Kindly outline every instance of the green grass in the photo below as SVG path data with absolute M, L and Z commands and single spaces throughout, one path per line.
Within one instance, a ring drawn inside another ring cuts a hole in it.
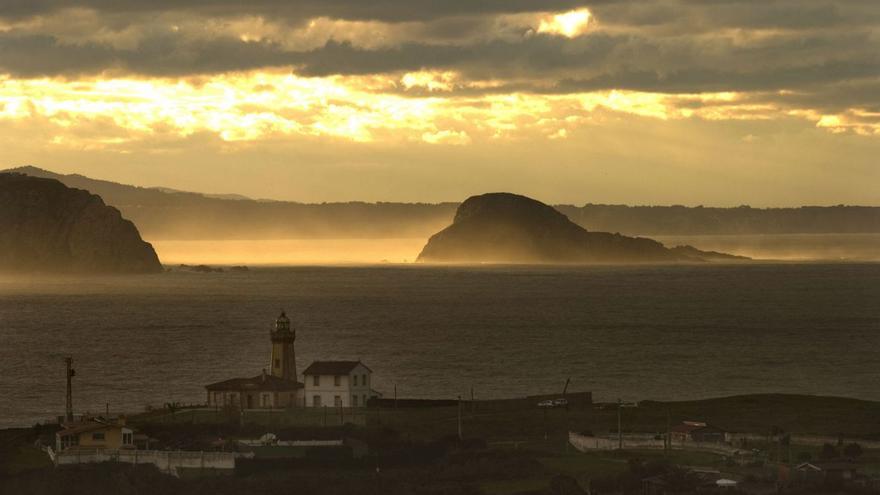
M 513 495 L 526 492 L 544 490 L 549 487 L 549 480 L 544 478 L 525 478 L 523 479 L 509 480 L 485 482 L 480 484 L 480 488 L 482 492 L 488 495 Z
M 599 476 L 614 475 L 626 471 L 628 467 L 626 458 L 611 456 L 606 453 L 573 453 L 573 454 L 545 457 L 538 457 L 537 460 L 549 470 L 553 472 L 573 477 L 579 481 Z
M 626 408 L 622 409 L 624 429 L 630 431 L 653 432 L 665 431 L 668 413 L 673 426 L 683 420 L 700 420 L 708 422 L 728 431 L 749 432 L 763 434 L 768 432 L 772 426 L 777 426 L 789 433 L 811 435 L 842 435 L 855 437 L 880 438 L 880 402 L 866 401 L 846 398 L 777 394 L 759 394 L 691 401 L 667 402 L 643 401 L 638 408 Z M 594 414 L 594 433 L 603 433 L 616 429 L 616 407 L 608 407 Z
M 52 466 L 51 461 L 46 453 L 32 445 L 36 437 L 30 429 L 9 429 L 0 431 L 0 474 L 15 474 L 20 472 Z

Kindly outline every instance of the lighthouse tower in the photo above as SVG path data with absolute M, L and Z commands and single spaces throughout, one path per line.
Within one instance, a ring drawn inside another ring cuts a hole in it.
M 270 362 L 271 375 L 287 380 L 296 381 L 297 377 L 294 343 L 295 339 L 295 331 L 291 329 L 291 322 L 283 311 L 275 322 L 275 328 L 270 332 L 272 346 Z

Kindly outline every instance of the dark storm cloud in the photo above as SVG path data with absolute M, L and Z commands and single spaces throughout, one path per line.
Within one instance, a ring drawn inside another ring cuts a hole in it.
M 425 69 L 457 70 L 474 79 L 541 79 L 561 92 L 619 88 L 669 92 L 732 91 L 793 88 L 813 84 L 880 76 L 880 54 L 872 47 L 870 35 L 856 34 L 775 39 L 740 46 L 725 39 L 703 40 L 650 38 L 631 34 L 594 33 L 574 39 L 539 34 L 514 41 L 497 40 L 463 45 L 407 42 L 384 48 L 366 49 L 347 42 L 330 41 L 316 49 L 295 52 L 270 41 L 248 42 L 228 36 L 193 40 L 183 34 L 169 31 L 144 37 L 135 48 L 123 49 L 97 42 L 69 43 L 47 35 L 27 35 L 13 32 L 0 34 L 0 70 L 19 76 L 96 73 L 109 68 L 149 75 L 173 76 L 289 66 L 299 74 L 309 76 L 382 74 Z
M 252 15 L 305 19 L 322 16 L 341 19 L 393 21 L 428 20 L 440 17 L 484 15 L 544 11 L 564 10 L 583 5 L 582 1 L 572 0 L 296 0 L 118 0 L 4 0 L 0 9 L 0 16 L 10 18 L 34 16 L 53 13 L 63 9 L 76 7 L 92 9 L 107 13 L 132 13 L 176 11 L 225 16 Z
M 0 8 L 0 17 L 42 19 L 56 15 L 54 23 L 23 23 L 0 33 L 0 70 L 18 77 L 93 74 L 109 71 L 151 76 L 184 76 L 277 67 L 284 67 L 306 76 L 392 74 L 423 69 L 454 70 L 468 79 L 493 79 L 501 83 L 492 89 L 455 88 L 462 95 L 478 92 L 523 92 L 564 93 L 611 89 L 672 93 L 719 91 L 751 92 L 764 98 L 813 104 L 813 108 L 876 108 L 876 81 L 880 76 L 880 0 L 781 0 L 583 0 L 494 0 L 484 1 L 382 0 L 375 2 L 356 0 L 318 1 L 257 0 L 249 2 L 226 0 L 5 0 Z M 390 39 L 371 47 L 329 37 L 303 48 L 282 39 L 244 41 L 224 21 L 241 15 L 262 15 L 267 21 L 294 24 L 316 16 L 361 20 L 421 22 L 390 25 Z M 571 38 L 534 33 L 519 17 L 497 24 L 497 14 L 567 10 L 581 6 L 589 7 L 597 22 L 582 36 Z M 99 37 L 84 27 L 81 33 L 55 32 L 66 7 L 92 8 Z M 199 20 L 223 18 L 219 31 L 198 30 Z M 171 29 L 177 18 L 189 27 Z M 420 94 L 417 87 L 406 94 Z
M 625 26 L 660 27 L 683 33 L 703 32 L 726 28 L 745 29 L 779 29 L 804 30 L 877 25 L 880 21 L 880 11 L 875 0 L 850 0 L 842 3 L 829 0 L 723 0 L 719 1 L 705 0 L 648 0 L 642 2 L 628 1 L 600 2 L 590 8 L 594 14 L 606 24 Z

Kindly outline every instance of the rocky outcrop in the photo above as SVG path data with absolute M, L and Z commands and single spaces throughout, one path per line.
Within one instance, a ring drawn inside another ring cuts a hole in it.
M 590 232 L 574 223 L 552 207 L 527 197 L 508 193 L 491 193 L 469 198 L 458 208 L 452 225 L 431 237 L 419 256 L 418 261 L 434 262 L 547 263 L 657 262 L 700 261 L 724 257 L 719 253 L 704 257 L 702 251 L 689 247 L 670 250 L 654 240 L 604 232 Z
M 56 180 L 31 177 L 20 174 L 2 173 L 0 177 L 0 271 L 49 272 L 124 273 L 148 273 L 162 271 L 162 266 L 151 244 L 142 240 L 135 225 L 122 217 L 119 211 L 106 205 L 100 197 L 83 190 L 69 188 Z

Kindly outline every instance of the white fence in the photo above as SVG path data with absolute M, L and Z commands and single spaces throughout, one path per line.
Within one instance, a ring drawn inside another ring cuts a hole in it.
M 665 445 L 663 440 L 644 435 L 624 435 L 621 442 L 617 437 L 601 437 L 587 436 L 569 431 L 569 443 L 576 449 L 583 452 L 602 450 L 616 450 L 620 448 L 627 449 L 664 449 Z M 670 449 L 699 451 L 725 455 L 732 455 L 745 453 L 741 450 L 725 444 L 700 442 L 687 442 L 673 441 L 670 445 Z
M 133 464 L 154 464 L 159 470 L 178 477 L 180 468 L 233 470 L 235 466 L 235 459 L 238 454 L 227 452 L 158 451 L 154 450 L 130 450 L 78 449 L 54 453 L 50 448 L 48 452 L 56 466 L 108 462 L 117 462 Z

